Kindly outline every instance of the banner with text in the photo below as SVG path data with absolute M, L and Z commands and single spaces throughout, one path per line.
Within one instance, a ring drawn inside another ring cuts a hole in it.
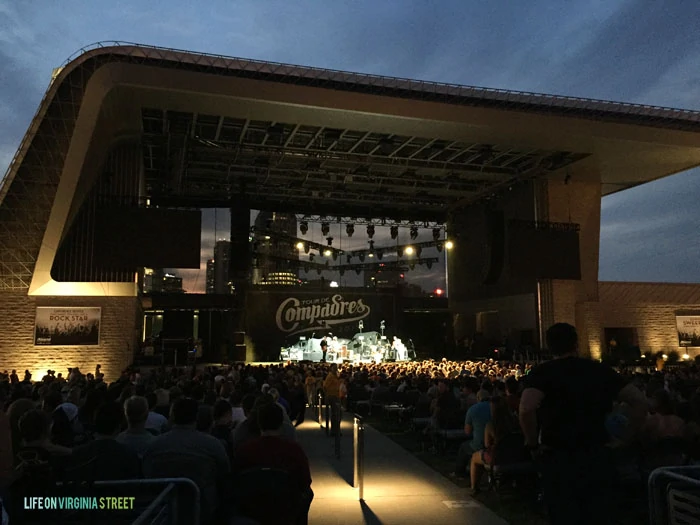
M 256 291 L 248 293 L 246 304 L 246 331 L 255 343 L 257 352 L 274 355 L 279 352 L 280 347 L 297 342 L 301 336 L 311 337 L 314 333 L 318 337 L 332 333 L 335 337 L 350 338 L 359 331 L 360 320 L 364 326 L 363 331 L 379 331 L 381 320 L 385 321 L 387 333 L 394 331 L 395 297 L 391 294 L 337 291 L 339 292 Z
M 684 347 L 700 347 L 700 315 L 677 315 L 676 320 L 679 343 L 679 346 Z
M 35 346 L 94 346 L 99 345 L 100 337 L 101 308 L 97 307 L 37 307 L 35 321 Z

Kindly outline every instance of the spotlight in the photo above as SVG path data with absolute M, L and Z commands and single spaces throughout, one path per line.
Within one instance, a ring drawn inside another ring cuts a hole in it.
M 321 231 L 323 236 L 325 237 L 329 235 L 330 227 L 329 229 L 329 224 L 326 222 L 325 222 L 321 224 Z
M 326 249 L 323 253 L 324 256 L 326 257 L 330 257 L 332 254 L 332 250 L 328 249 Z
M 333 242 L 333 237 L 329 237 L 331 236 L 327 237 L 327 243 L 329 247 L 331 247 Z
M 296 244 L 296 249 L 300 251 L 304 249 L 304 244 L 303 242 L 299 242 L 297 243 Z
M 398 226 L 394 226 L 396 225 L 390 227 L 390 232 L 391 238 L 392 240 L 396 240 L 398 236 Z
M 440 237 L 441 232 L 440 228 L 433 228 L 433 239 L 436 241 L 438 241 Z
M 416 240 L 418 236 L 418 227 L 414 225 L 413 224 L 410 228 L 410 239 L 412 240 Z
M 346 227 L 346 232 L 348 237 L 352 237 L 354 233 L 354 224 L 347 224 Z
M 408 246 L 404 249 L 404 253 L 407 255 L 411 255 L 414 253 L 414 249 L 412 246 Z
M 367 234 L 370 239 L 373 238 L 373 237 L 375 233 L 375 229 L 374 225 L 371 224 L 367 226 Z
M 369 258 L 373 258 L 374 257 L 374 253 L 372 252 L 371 251 L 368 255 Z
M 306 235 L 308 231 L 308 222 L 306 221 L 302 221 L 300 224 L 300 231 L 302 235 Z
M 447 241 L 445 244 L 445 248 L 448 250 L 450 250 L 454 247 L 454 243 L 451 241 Z

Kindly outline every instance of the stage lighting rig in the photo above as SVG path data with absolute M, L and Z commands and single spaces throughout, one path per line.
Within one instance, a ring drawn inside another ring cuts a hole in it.
M 410 239 L 412 240 L 416 240 L 418 236 L 418 227 L 414 225 L 413 224 L 410 228 Z
M 308 223 L 307 221 L 301 221 L 300 224 L 300 231 L 302 235 L 306 235 L 308 231 L 309 228 Z
M 348 237 L 352 237 L 354 233 L 354 224 L 351 223 L 346 225 L 346 232 Z
M 329 235 L 330 230 L 329 223 L 325 222 L 324 221 L 321 225 L 321 231 L 323 236 L 325 237 Z
M 445 244 L 445 249 L 450 250 L 454 247 L 454 243 L 451 241 L 447 241 Z
M 370 239 L 373 238 L 373 237 L 375 233 L 375 228 L 373 224 L 369 224 L 367 227 L 367 234 Z

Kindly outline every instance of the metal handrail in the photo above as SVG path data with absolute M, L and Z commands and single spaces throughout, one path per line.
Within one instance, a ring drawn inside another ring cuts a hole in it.
M 318 411 L 317 416 L 317 420 L 320 426 L 322 427 L 323 425 L 322 421 L 323 421 L 322 411 L 323 401 L 323 396 L 321 391 L 319 391 L 317 395 L 317 407 Z
M 666 467 L 658 468 L 652 472 L 648 480 L 649 504 L 649 521 L 650 525 L 665 525 L 669 523 L 677 523 L 672 514 L 674 509 L 669 506 L 668 495 L 668 487 L 674 482 L 689 486 L 696 490 L 700 491 L 700 466 L 683 466 L 681 467 Z M 666 481 L 666 489 L 662 490 L 661 484 Z
M 354 452 L 353 471 L 353 487 L 358 489 L 358 501 L 364 501 L 364 475 L 365 471 L 364 466 L 364 437 L 365 429 L 363 419 L 360 415 L 354 414 L 353 445 Z

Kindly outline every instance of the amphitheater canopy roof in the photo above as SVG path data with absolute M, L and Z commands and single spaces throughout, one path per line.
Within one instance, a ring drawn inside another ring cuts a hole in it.
M 106 142 L 127 136 L 138 137 L 142 145 L 147 197 L 155 204 L 174 206 L 228 206 L 233 197 L 244 194 L 253 208 L 332 215 L 385 217 L 444 221 L 450 209 L 488 198 L 523 180 L 538 177 L 592 178 L 601 181 L 604 195 L 700 165 L 700 112 L 445 84 L 295 66 L 129 44 L 109 43 L 87 48 L 57 71 L 5 183 L 17 178 L 22 163 L 60 163 L 64 157 L 54 146 L 66 148 L 78 141 L 99 142 L 94 137 L 104 129 L 75 127 L 81 111 L 96 111 L 111 124 Z

